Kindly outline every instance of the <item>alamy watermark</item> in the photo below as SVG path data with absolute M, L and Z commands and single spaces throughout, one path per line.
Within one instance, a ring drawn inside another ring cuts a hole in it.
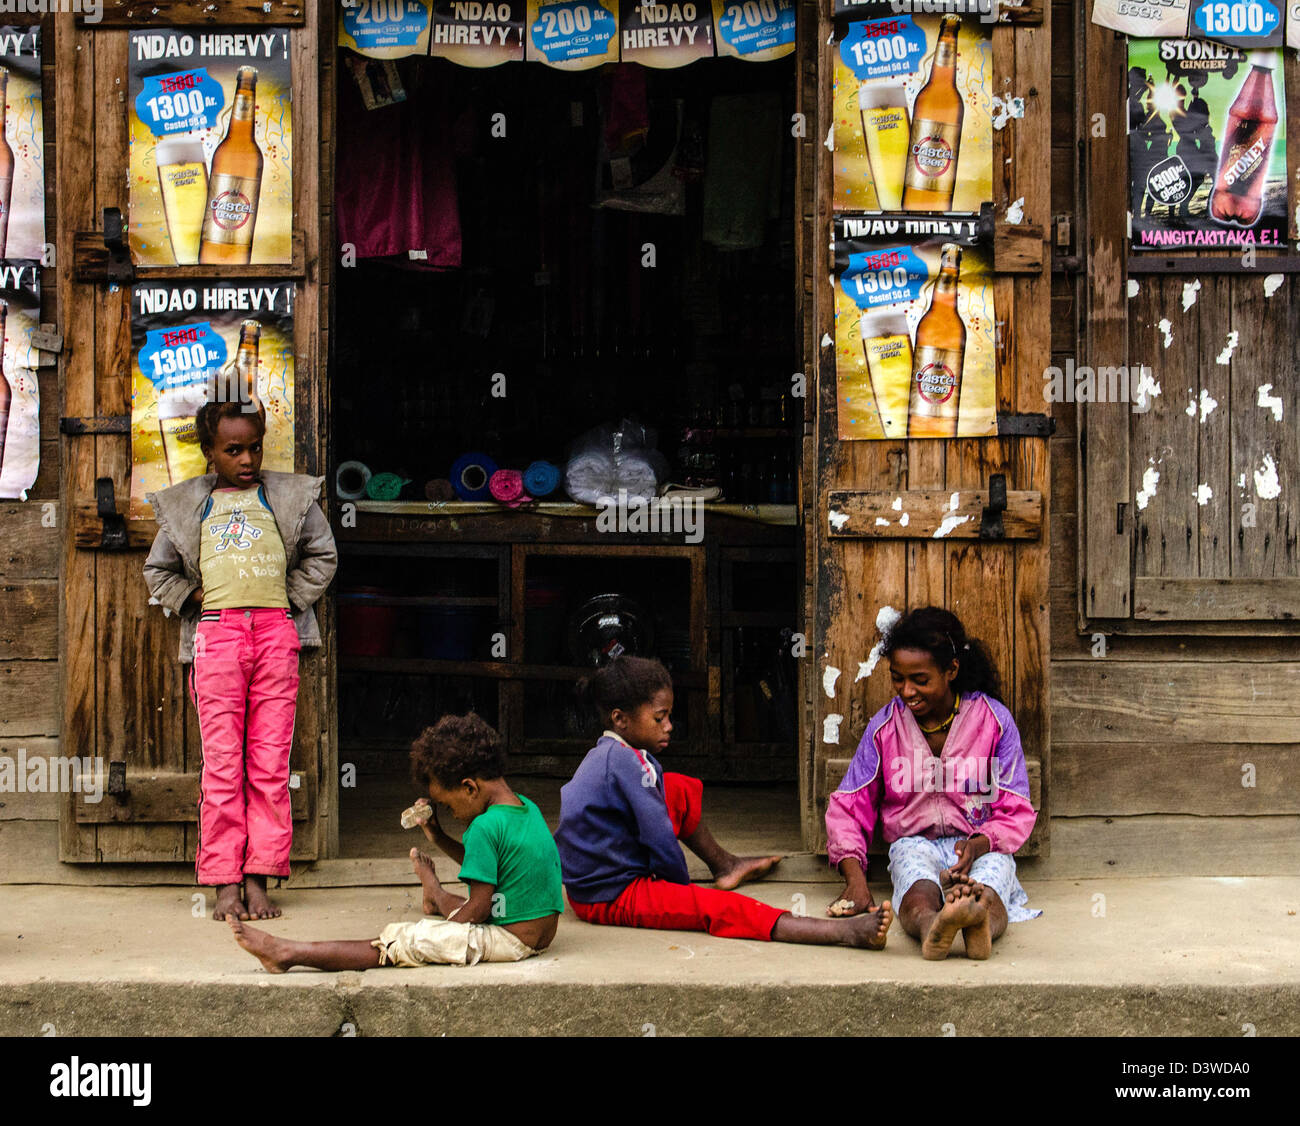
M 1136 367 L 1122 366 L 1096 366 L 1076 365 L 1072 357 L 1066 360 L 1065 367 L 1052 366 L 1044 369 L 1044 400 L 1050 403 L 1131 403 L 1133 413 L 1146 413 L 1151 410 L 1155 396 L 1160 394 L 1159 384 L 1154 381 L 1152 369 L 1144 364 Z
M 697 544 L 703 540 L 704 501 L 700 497 L 674 496 L 647 498 L 629 495 L 626 489 L 620 489 L 617 500 L 608 496 L 600 498 L 597 504 L 596 530 L 605 533 L 637 533 L 682 534 L 686 543 Z
M 83 793 L 87 804 L 98 804 L 103 798 L 105 772 L 104 759 L 97 757 L 28 755 L 26 748 L 19 748 L 14 754 L 0 753 L 0 794 L 13 793 Z
M 87 24 L 97 23 L 101 21 L 103 8 L 102 0 L 0 0 L 0 15 L 15 14 L 33 14 L 37 15 L 71 13 L 83 15 Z

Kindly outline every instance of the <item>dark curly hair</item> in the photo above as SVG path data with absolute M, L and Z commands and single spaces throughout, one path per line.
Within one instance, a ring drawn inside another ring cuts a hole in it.
M 952 686 L 960 694 L 976 690 L 1002 702 L 1002 691 L 998 672 L 981 641 L 968 637 L 960 619 L 949 611 L 936 607 L 926 607 L 911 611 L 888 630 L 881 651 L 886 658 L 902 648 L 930 653 L 939 669 L 947 669 L 955 660 L 960 668 Z
M 663 664 L 657 660 L 632 656 L 619 656 L 577 683 L 576 692 L 580 706 L 604 725 L 608 727 L 612 711 L 616 709 L 630 712 L 651 701 L 658 692 L 672 687 L 671 677 Z
M 504 773 L 505 755 L 498 733 L 477 714 L 470 713 L 464 716 L 444 715 L 432 727 L 427 727 L 411 745 L 411 772 L 413 781 L 426 788 L 430 781 L 435 781 L 443 788 L 450 789 L 466 778 L 487 780 L 502 777 Z
M 251 421 L 264 437 L 266 432 L 266 406 L 259 400 L 255 400 L 256 410 L 245 409 L 251 404 L 238 400 L 218 401 L 210 399 L 197 411 L 195 422 L 200 448 L 207 453 L 215 447 L 220 420 L 227 418 L 242 418 Z

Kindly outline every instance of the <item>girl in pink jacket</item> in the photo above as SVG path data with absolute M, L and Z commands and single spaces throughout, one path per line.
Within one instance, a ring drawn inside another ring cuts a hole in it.
M 1027 841 L 1037 817 L 1030 803 L 1026 765 L 1016 725 L 1002 702 L 997 672 L 980 642 L 968 638 L 959 618 L 945 610 L 932 607 L 913 611 L 890 628 L 881 649 L 889 660 L 895 697 L 871 719 L 840 787 L 830 796 L 826 817 L 829 859 L 845 879 L 844 891 L 827 911 L 832 916 L 852 915 L 875 908 L 866 878 L 868 852 L 878 816 L 889 851 L 894 907 L 903 930 L 920 941 L 925 959 L 945 959 L 960 929 L 968 958 L 985 959 L 1008 923 L 1036 917 L 1016 876 L 1013 853 Z

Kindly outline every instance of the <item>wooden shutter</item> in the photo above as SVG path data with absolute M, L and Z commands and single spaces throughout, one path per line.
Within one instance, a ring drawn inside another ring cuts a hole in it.
M 294 266 L 246 270 L 212 267 L 154 273 L 171 276 L 276 276 L 295 279 L 297 469 L 316 474 L 325 459 L 321 351 L 320 186 L 321 86 L 318 36 L 332 30 L 333 8 L 322 0 L 221 5 L 161 0 L 146 6 L 107 0 L 101 22 L 89 26 L 69 14 L 56 17 L 56 34 L 44 49 L 55 56 L 59 298 L 64 339 L 62 415 L 91 431 L 62 438 L 64 527 L 61 662 L 63 693 L 62 753 L 101 758 L 111 781 L 121 777 L 125 789 L 94 804 L 68 793 L 61 811 L 60 860 L 75 862 L 182 862 L 194 859 L 200 752 L 197 719 L 182 684 L 178 621 L 149 606 L 141 569 L 155 530 L 152 521 L 130 521 L 126 549 L 102 550 L 104 524 L 96 512 L 96 480 L 111 479 L 118 512 L 126 513 L 131 471 L 130 433 L 119 421 L 130 414 L 130 286 L 76 279 L 92 272 L 86 253 L 106 207 L 126 213 L 128 28 L 266 24 L 292 27 L 296 249 Z M 326 854 L 333 791 L 321 792 L 322 763 L 332 759 L 322 715 L 331 665 L 325 649 L 304 656 L 291 769 L 299 784 L 292 790 L 295 861 Z
M 1299 260 L 1260 249 L 1254 266 L 1244 266 L 1240 254 L 1128 255 L 1127 46 L 1126 38 L 1087 21 L 1085 30 L 1086 86 L 1083 140 L 1086 213 L 1085 351 L 1078 364 L 1125 368 L 1129 387 L 1143 364 L 1160 391 L 1143 411 L 1124 401 L 1079 406 L 1083 487 L 1081 619 L 1088 628 L 1126 632 L 1295 632 L 1300 630 L 1300 577 L 1293 500 L 1300 485 L 1300 419 L 1295 408 L 1300 388 Z M 1289 158 L 1300 155 L 1300 69 L 1294 51 L 1285 51 Z M 1291 179 L 1289 212 L 1294 226 L 1296 188 Z
M 832 297 L 824 257 L 810 273 L 817 377 L 815 451 L 804 461 L 815 489 L 806 518 L 811 599 L 805 686 L 811 697 L 805 734 L 812 801 L 805 803 L 805 839 L 823 852 L 826 797 L 839 783 L 870 717 L 893 695 L 886 661 L 879 662 L 867 678 L 856 679 L 877 637 L 876 617 L 884 606 L 903 611 L 927 605 L 945 606 L 960 616 L 972 636 L 985 640 L 1003 676 L 1008 704 L 1019 728 L 1029 763 L 1032 797 L 1042 816 L 1023 853 L 1046 853 L 1048 844 L 1048 545 L 1049 457 L 1047 436 L 893 442 L 838 440 L 836 417 L 836 375 L 832 348 L 819 343 L 834 332 Z M 1050 16 L 1039 2 L 1006 13 L 1016 22 L 993 29 L 994 89 L 1025 100 L 1025 114 L 993 134 L 996 306 L 1000 326 L 997 404 L 1000 414 L 1041 415 L 1051 407 L 1044 401 L 1042 372 L 1050 365 L 1050 285 L 1044 236 L 1050 217 Z M 927 525 L 918 515 L 957 492 L 962 511 L 983 512 L 993 475 L 1005 475 L 1009 506 L 1005 540 L 980 540 L 978 516 L 943 539 L 932 538 L 939 520 Z M 817 139 L 825 138 L 831 118 L 830 79 L 833 50 L 828 5 L 822 5 L 816 40 L 821 78 Z M 832 221 L 831 154 L 817 144 L 819 188 L 814 241 L 823 256 Z M 886 492 L 886 504 L 902 492 L 915 521 L 903 539 L 896 525 L 881 537 L 868 513 Z M 1024 197 L 1024 221 L 1016 228 L 1004 223 L 1007 206 Z M 844 528 L 832 535 L 828 518 L 831 509 L 851 515 Z M 822 680 L 831 668 L 840 670 L 829 696 Z M 834 738 L 825 720 L 841 716 Z

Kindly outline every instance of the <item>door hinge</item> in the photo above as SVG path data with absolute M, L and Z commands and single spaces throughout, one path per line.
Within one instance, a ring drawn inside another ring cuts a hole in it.
M 1044 414 L 1020 414 L 1000 412 L 997 415 L 997 434 L 1003 436 L 1049 437 L 1055 433 L 1056 424 L 1054 419 Z
M 101 477 L 96 480 L 96 493 L 97 513 L 102 522 L 103 529 L 100 547 L 104 550 L 125 550 L 129 547 L 125 519 L 117 510 L 113 479 L 109 477 Z

